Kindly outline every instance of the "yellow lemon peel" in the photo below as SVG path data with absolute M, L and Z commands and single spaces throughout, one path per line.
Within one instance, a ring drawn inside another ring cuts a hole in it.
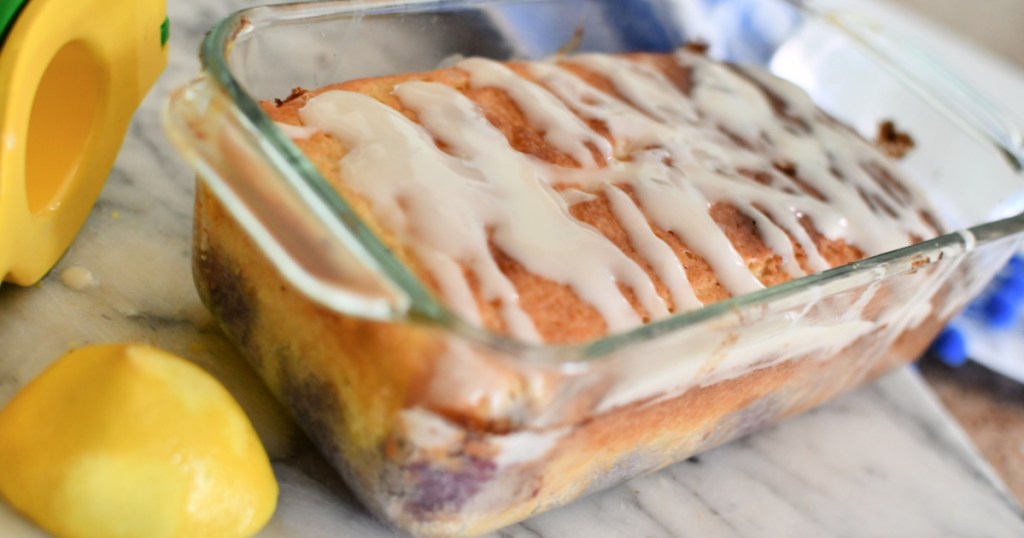
M 209 374 L 190 362 L 160 350 L 142 345 L 103 345 L 78 349 L 64 356 L 28 385 L 0 412 L 0 493 L 11 505 L 50 532 L 63 537 L 247 537 L 262 529 L 274 510 L 279 492 L 268 458 L 248 418 L 227 390 Z

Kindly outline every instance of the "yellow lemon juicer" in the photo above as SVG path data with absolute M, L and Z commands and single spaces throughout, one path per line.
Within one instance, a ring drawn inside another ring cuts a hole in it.
M 166 65 L 167 18 L 164 0 L 0 0 L 0 279 L 27 286 L 36 282 L 53 267 L 73 240 L 97 198 L 117 154 L 134 111 Z

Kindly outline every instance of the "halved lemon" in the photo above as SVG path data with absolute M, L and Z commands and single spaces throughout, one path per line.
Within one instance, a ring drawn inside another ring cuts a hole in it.
M 14 507 L 54 535 L 70 537 L 240 537 L 254 535 L 271 518 L 279 492 L 267 455 L 246 415 L 224 386 L 198 366 L 161 350 L 141 345 L 103 345 L 78 349 L 64 356 L 27 386 L 0 413 L 0 492 Z

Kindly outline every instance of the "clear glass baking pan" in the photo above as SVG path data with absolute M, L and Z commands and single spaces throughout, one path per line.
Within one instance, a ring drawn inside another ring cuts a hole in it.
M 926 58 L 873 27 L 808 2 L 717 0 L 367 0 L 311 3 L 247 9 L 219 23 L 202 43 L 202 75 L 173 94 L 164 122 L 176 145 L 198 170 L 194 270 L 198 291 L 224 328 L 369 509 L 392 524 L 419 535 L 473 535 L 505 525 L 728 441 L 803 410 L 919 356 L 939 329 L 972 298 L 1020 245 L 1024 228 L 1021 135 L 992 108 Z M 708 43 L 712 57 L 764 66 L 804 88 L 822 108 L 870 137 L 883 119 L 891 119 L 915 137 L 918 146 L 901 164 L 932 195 L 952 234 L 579 345 L 538 345 L 493 334 L 457 318 L 403 266 L 260 108 L 259 101 L 287 97 L 293 87 L 313 88 L 342 80 L 432 69 L 471 54 L 500 60 L 549 57 L 570 44 L 578 51 L 667 51 L 694 39 Z

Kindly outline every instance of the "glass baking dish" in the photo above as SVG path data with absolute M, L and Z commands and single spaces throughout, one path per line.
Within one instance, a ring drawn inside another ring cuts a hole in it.
M 811 2 L 690 0 L 367 0 L 309 3 L 247 9 L 219 23 L 202 43 L 202 75 L 173 94 L 165 113 L 166 127 L 176 145 L 198 170 L 193 265 L 199 293 L 235 343 L 369 509 L 392 524 L 418 535 L 472 535 L 495 529 L 736 438 L 803 410 L 918 357 L 944 323 L 967 303 L 1020 245 L 1024 224 L 1020 134 L 992 108 L 926 58 L 876 29 Z M 315 88 L 336 81 L 432 69 L 471 54 L 500 60 L 549 57 L 569 44 L 581 51 L 667 51 L 694 39 L 708 43 L 712 57 L 760 65 L 804 88 L 823 109 L 869 136 L 884 119 L 892 119 L 916 138 L 917 148 L 900 164 L 928 190 L 954 233 L 580 345 L 540 345 L 500 336 L 459 319 L 402 265 L 261 109 L 257 101 L 287 97 L 293 87 Z

